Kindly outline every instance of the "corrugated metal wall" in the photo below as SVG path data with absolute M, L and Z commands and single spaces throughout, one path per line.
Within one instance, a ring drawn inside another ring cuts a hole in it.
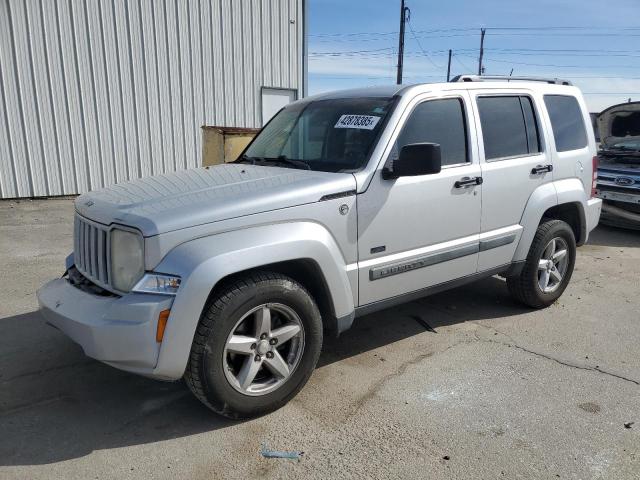
M 0 198 L 62 195 L 79 193 L 133 178 L 200 165 L 202 125 L 257 127 L 261 124 L 260 87 L 296 88 L 301 94 L 303 70 L 303 0 L 0 0 Z

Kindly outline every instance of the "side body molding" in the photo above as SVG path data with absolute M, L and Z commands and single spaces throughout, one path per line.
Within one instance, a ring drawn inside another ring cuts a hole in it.
M 324 276 L 336 317 L 345 317 L 353 314 L 355 306 L 343 255 L 331 234 L 322 225 L 312 222 L 295 222 L 274 224 L 232 231 L 192 240 L 177 247 L 168 254 L 156 268 L 156 272 L 176 274 L 182 276 L 182 283 L 173 305 L 154 373 L 166 379 L 177 379 L 182 376 L 186 367 L 194 335 L 202 310 L 213 287 L 224 277 L 237 272 L 278 262 L 301 259 L 309 259 L 317 263 Z
M 539 187 L 533 192 L 528 201 L 521 219 L 520 223 L 523 227 L 523 232 L 518 245 L 514 254 L 513 261 L 517 262 L 525 260 L 539 224 L 543 215 L 548 209 L 561 204 L 573 203 L 579 205 L 579 209 L 581 217 L 582 237 L 586 242 L 587 230 L 586 232 L 585 212 L 587 199 L 585 193 L 585 189 L 581 181 L 576 178 L 570 178 L 556 181 L 544 184 Z

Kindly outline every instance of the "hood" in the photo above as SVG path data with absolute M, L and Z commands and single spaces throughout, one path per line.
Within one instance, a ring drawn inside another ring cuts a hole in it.
M 244 164 L 225 164 L 216 166 L 181 171 L 139 179 L 115 185 L 81 195 L 75 201 L 76 210 L 80 215 L 105 225 L 116 223 L 138 228 L 146 237 L 184 228 L 319 201 L 323 196 L 356 190 L 355 176 L 348 173 L 331 173 L 276 167 L 257 166 Z
M 617 143 L 630 141 L 636 143 L 640 141 L 640 102 L 630 102 L 612 106 L 606 109 L 599 114 L 597 120 L 598 127 L 603 146 L 609 148 Z

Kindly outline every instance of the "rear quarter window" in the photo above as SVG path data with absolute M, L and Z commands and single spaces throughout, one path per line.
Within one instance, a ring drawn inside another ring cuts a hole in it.
M 561 152 L 575 150 L 583 148 L 587 146 L 587 135 L 582 113 L 576 97 L 565 95 L 545 95 L 544 99 L 551 123 L 557 151 Z

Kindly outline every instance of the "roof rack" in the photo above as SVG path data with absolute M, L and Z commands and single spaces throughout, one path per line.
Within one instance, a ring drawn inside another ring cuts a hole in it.
M 525 81 L 542 82 L 550 84 L 563 85 L 572 85 L 572 81 L 556 78 L 530 77 L 523 76 L 479 75 L 459 75 L 450 80 L 453 82 L 470 82 L 493 81 Z

